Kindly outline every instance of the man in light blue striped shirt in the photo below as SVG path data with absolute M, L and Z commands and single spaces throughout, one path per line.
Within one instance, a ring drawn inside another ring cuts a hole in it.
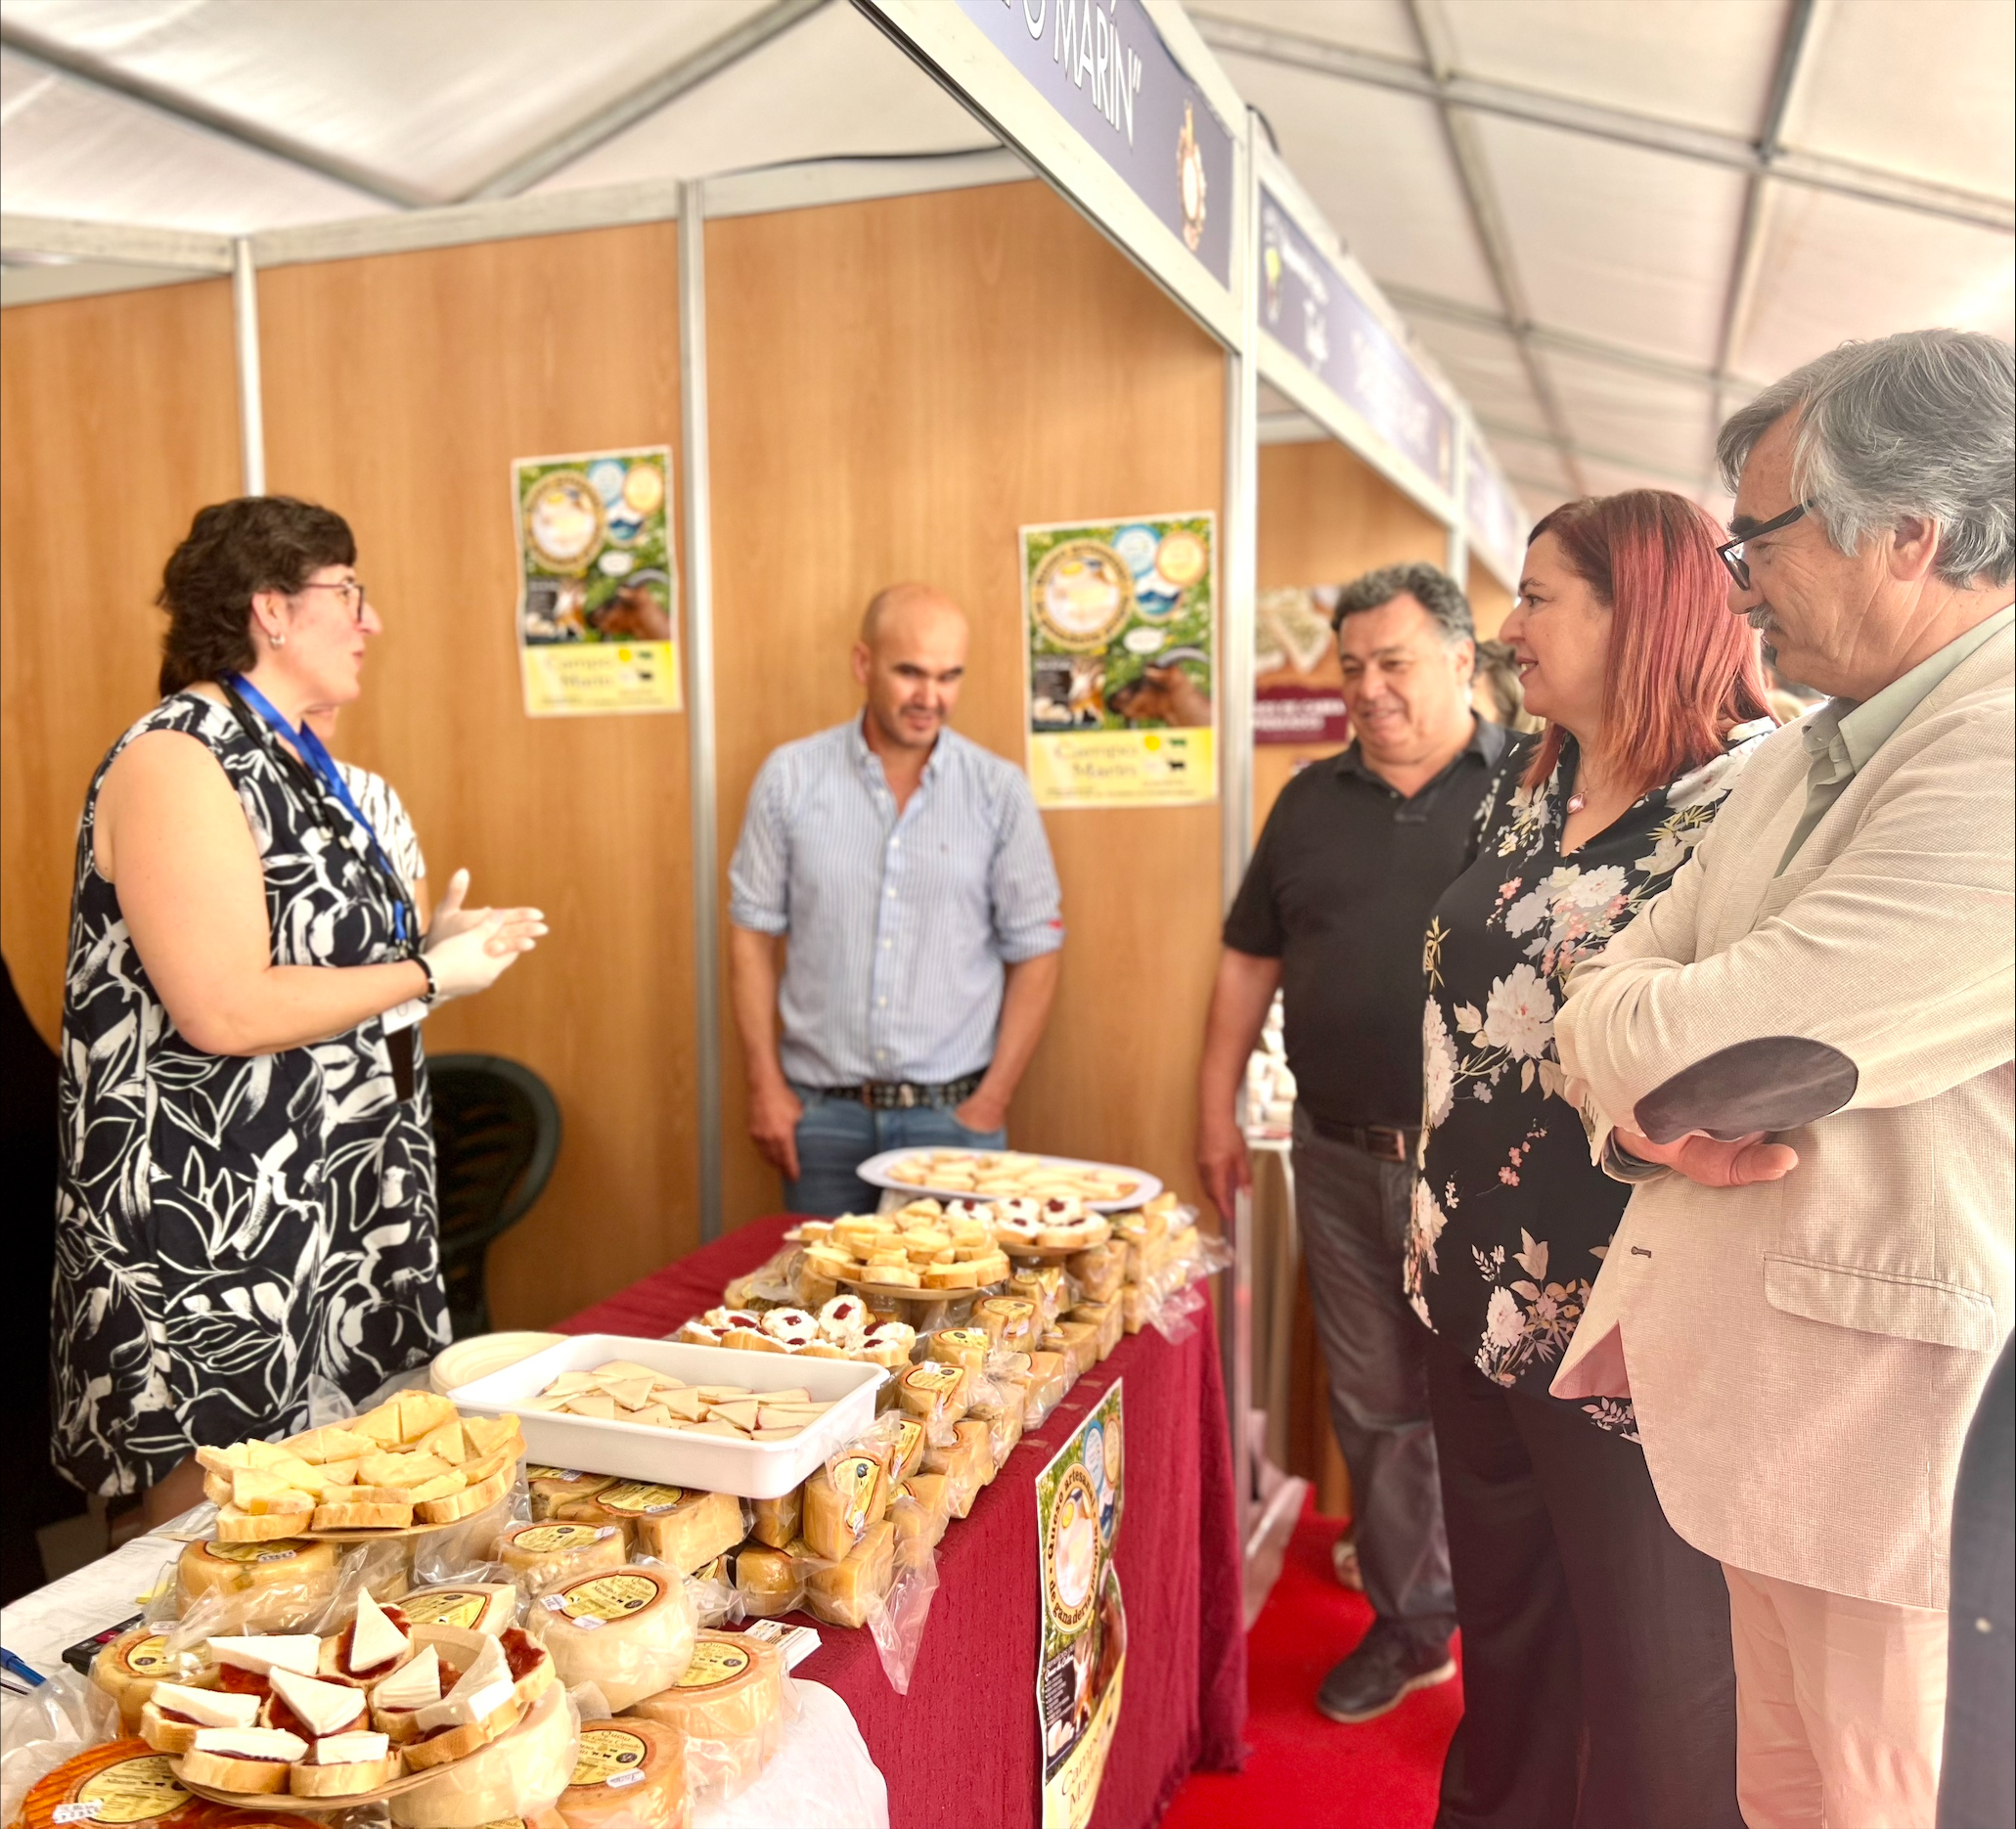
M 876 595 L 866 613 L 852 662 L 867 698 L 862 716 L 774 751 L 756 776 L 731 869 L 731 974 L 734 1010 L 747 1068 L 752 1140 L 784 1178 L 789 1210 L 820 1216 L 874 1209 L 878 1192 L 856 1176 L 857 1165 L 884 1149 L 914 1146 L 1005 1147 L 1008 1105 L 1040 1039 L 1056 987 L 1063 935 L 1058 882 L 1032 794 L 1020 770 L 948 729 L 964 671 L 968 629 L 957 604 L 925 585 L 895 585 Z

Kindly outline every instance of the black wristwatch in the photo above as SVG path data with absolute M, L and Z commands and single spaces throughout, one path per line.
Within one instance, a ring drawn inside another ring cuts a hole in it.
M 420 965 L 426 982 L 426 987 L 420 1000 L 425 1005 L 431 1006 L 436 1003 L 438 996 L 438 983 L 430 963 L 424 953 L 416 951 L 412 956 L 414 962 Z

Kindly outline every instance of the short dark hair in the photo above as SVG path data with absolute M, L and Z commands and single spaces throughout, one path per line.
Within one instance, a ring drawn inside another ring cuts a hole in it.
M 157 604 L 167 612 L 158 686 L 164 697 L 197 683 L 248 671 L 256 659 L 249 624 L 252 598 L 260 591 L 297 592 L 323 566 L 355 564 L 355 537 L 342 517 L 319 506 L 286 496 L 256 496 L 206 506 L 196 513 L 189 532 L 167 560 Z
M 1424 561 L 1388 565 L 1368 572 L 1341 588 L 1332 610 L 1332 629 L 1339 632 L 1346 617 L 1379 608 L 1402 595 L 1411 596 L 1432 618 L 1446 647 L 1455 647 L 1459 642 L 1476 640 L 1472 611 L 1462 589 L 1443 569 Z

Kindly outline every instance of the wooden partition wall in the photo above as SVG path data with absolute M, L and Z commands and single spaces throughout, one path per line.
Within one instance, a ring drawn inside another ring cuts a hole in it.
M 58 1036 L 77 823 L 91 775 L 116 736 L 156 702 L 160 615 L 153 606 L 164 559 L 202 505 L 239 492 L 238 402 L 229 283 L 221 280 L 9 308 L 0 339 L 0 944 L 26 1010 L 52 1048 Z
M 664 223 L 274 269 L 260 277 L 269 487 L 324 501 L 349 517 L 360 541 L 359 568 L 387 626 L 372 651 L 363 700 L 345 715 L 336 749 L 385 775 L 408 799 L 437 891 L 458 865 L 471 869 L 473 901 L 539 905 L 553 923 L 550 939 L 482 997 L 447 1005 L 426 1024 L 428 1051 L 496 1051 L 531 1065 L 559 1094 L 566 1134 L 555 1177 L 532 1214 L 490 1252 L 490 1292 L 496 1325 L 546 1324 L 696 1245 L 693 902 L 686 720 L 674 714 L 528 719 L 522 708 L 515 627 L 513 459 L 679 441 L 676 225 Z
M 718 221 L 706 233 L 722 853 L 730 856 L 753 774 L 771 748 L 859 712 L 847 654 L 865 601 L 879 585 L 918 577 L 947 589 L 969 611 L 974 639 L 957 728 L 1018 764 L 1024 751 L 1018 527 L 1024 523 L 1220 508 L 1225 367 L 1219 347 L 1049 188 L 1033 182 Z M 1058 1005 L 1009 1119 L 1018 1144 L 1141 1164 L 1190 1194 L 1194 1072 L 1218 927 L 1218 807 L 1053 812 L 1045 818 L 1063 886 L 1067 937 Z M 779 1206 L 779 1181 L 747 1144 L 740 1053 L 726 1038 L 726 1211 L 730 1225 Z

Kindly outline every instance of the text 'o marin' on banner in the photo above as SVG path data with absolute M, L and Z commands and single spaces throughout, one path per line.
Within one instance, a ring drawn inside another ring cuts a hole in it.
M 1366 434 L 1376 446 L 1368 455 L 1390 472 L 1426 484 L 1438 512 L 1453 508 L 1458 416 L 1371 296 L 1370 283 L 1341 251 L 1324 245 L 1329 232 L 1277 159 L 1264 156 L 1260 178 L 1260 233 L 1256 239 L 1263 374 L 1328 430 L 1362 449 Z M 1344 407 L 1361 435 L 1350 437 L 1323 393 Z
M 1206 512 L 1021 528 L 1027 676 L 1028 768 L 1037 804 L 1053 808 L 1194 804 L 1216 799 L 1215 515 Z
M 872 16 L 934 68 L 1040 170 L 1224 337 L 1236 336 L 1231 240 L 1236 153 L 1226 112 L 1237 99 L 1214 66 L 1217 105 L 1172 51 L 1142 0 L 864 0 Z
M 513 492 L 519 576 L 516 626 L 525 710 L 532 717 L 681 710 L 681 674 L 675 630 L 677 598 L 669 516 L 670 450 L 662 446 L 515 461 Z

